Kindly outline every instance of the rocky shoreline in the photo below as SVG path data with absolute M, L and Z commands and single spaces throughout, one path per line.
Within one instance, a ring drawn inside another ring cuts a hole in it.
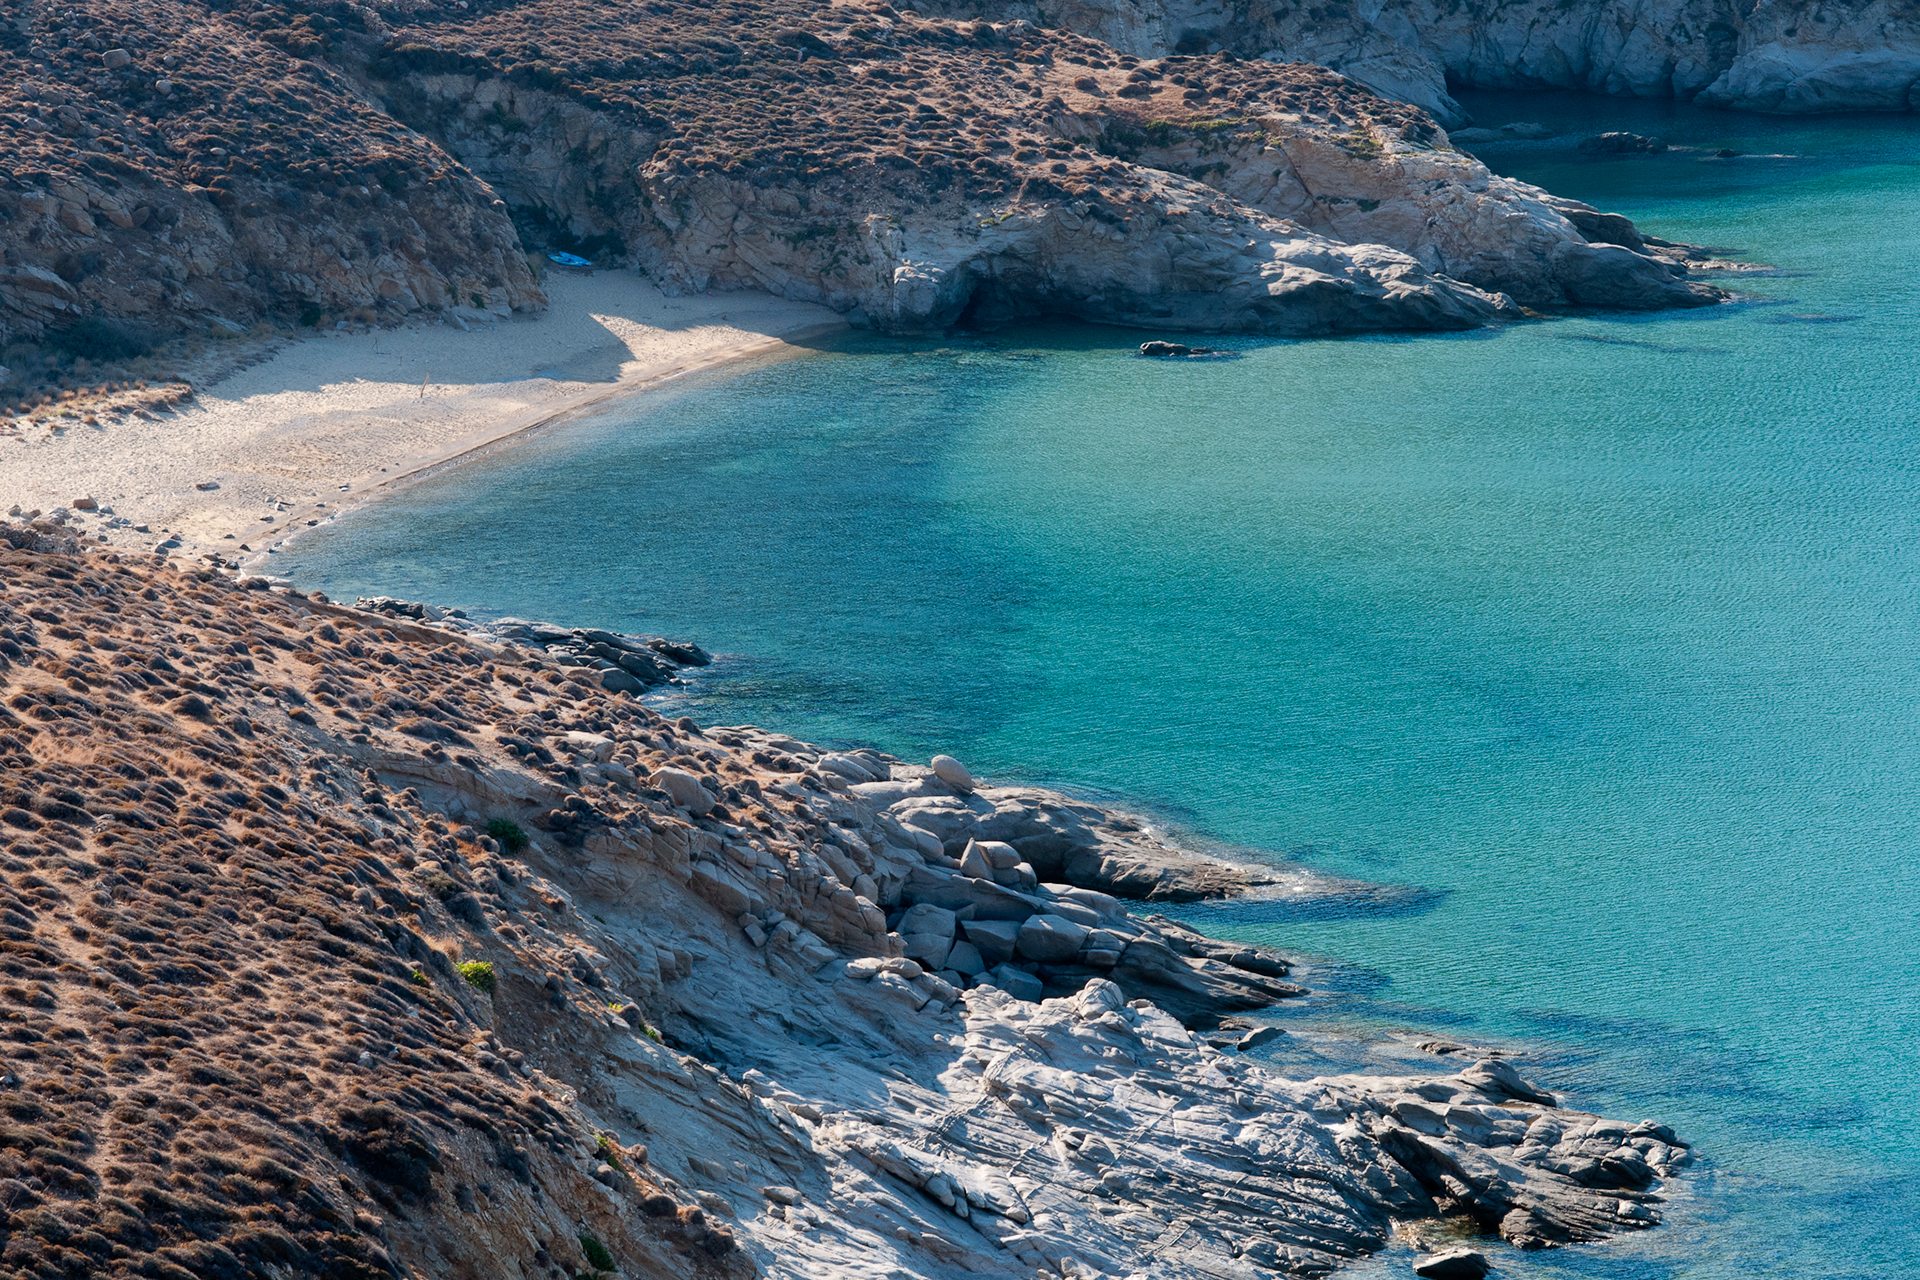
M 55 526 L 0 533 L 0 759 L 5 760 L 6 892 L 33 923 L 0 967 L 71 1034 L 52 1040 L 0 1022 L 8 1078 L 38 1100 L 25 1145 L 0 1151 L 0 1175 L 19 1188 L 5 1260 L 32 1276 L 87 1252 L 159 1260 L 210 1254 L 312 1274 L 451 1274 L 484 1260 L 490 1274 L 530 1277 L 611 1270 L 630 1276 L 1315 1276 L 1390 1244 L 1407 1223 L 1438 1219 L 1528 1248 L 1598 1239 L 1657 1222 L 1660 1184 L 1688 1155 L 1670 1130 L 1567 1110 L 1496 1058 L 1416 1075 L 1282 1079 L 1234 1046 L 1254 1043 L 1232 1018 L 1297 993 L 1280 956 L 1206 939 L 1092 886 L 1165 888 L 1183 862 L 1131 821 L 1051 793 L 986 784 L 946 758 L 920 768 L 870 752 L 831 752 L 766 731 L 665 720 L 589 662 L 564 665 L 546 651 L 581 640 L 557 629 L 507 642 L 312 599 L 266 584 L 79 549 Z M 270 1235 L 251 1227 L 236 1164 L 297 1192 Z M 133 1050 L 167 1027 L 188 1046 L 158 1060 Z M 106 1141 L 110 1119 L 136 1103 L 148 1117 Z M 98 1228 L 79 1241 L 59 1225 L 78 1214 Z M 1162 865 L 1153 885 L 1114 868 Z
M 170 343 L 442 317 L 459 326 L 541 309 L 544 251 L 571 246 L 684 294 L 749 289 L 825 306 L 856 323 L 904 333 L 1051 315 L 1155 329 L 1305 334 L 1471 328 L 1541 309 L 1700 306 L 1723 296 L 1627 224 L 1490 173 L 1423 112 L 1322 67 L 1169 48 L 1153 58 L 1032 21 L 920 15 L 878 1 L 740 0 L 728 7 L 672 0 L 640 19 L 577 0 L 529 9 L 426 0 L 329 7 L 265 0 L 247 22 L 204 0 L 162 0 L 128 23 L 118 0 L 81 0 L 67 12 L 35 11 L 0 27 L 0 65 L 16 74 L 0 95 L 0 214 L 7 228 L 0 294 L 0 392 L 33 412 L 59 406 L 64 391 L 141 370 L 177 399 Z

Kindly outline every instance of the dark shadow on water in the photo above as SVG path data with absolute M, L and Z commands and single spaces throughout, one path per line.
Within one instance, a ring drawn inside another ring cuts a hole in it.
M 1855 315 L 1840 315 L 1816 313 L 1792 313 L 1783 315 L 1759 317 L 1757 322 L 1772 325 L 1835 325 L 1857 323 L 1864 317 Z
M 1683 344 L 1664 343 L 1614 334 L 1576 333 L 1559 332 L 1553 336 L 1565 341 L 1577 341 L 1649 351 L 1665 355 L 1714 355 L 1725 354 L 1724 349 Z
M 1274 898 L 1251 898 L 1208 904 L 1201 909 L 1207 922 L 1228 927 L 1240 927 L 1416 918 L 1431 914 L 1447 900 L 1451 892 L 1412 886 L 1374 885 L 1348 880 L 1319 880 L 1308 894 Z

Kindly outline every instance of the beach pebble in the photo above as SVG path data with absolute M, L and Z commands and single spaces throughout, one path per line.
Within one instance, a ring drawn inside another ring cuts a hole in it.
M 931 758 L 930 765 L 933 773 L 941 781 L 958 791 L 971 792 L 975 786 L 974 778 L 964 765 L 952 756 L 940 754 Z

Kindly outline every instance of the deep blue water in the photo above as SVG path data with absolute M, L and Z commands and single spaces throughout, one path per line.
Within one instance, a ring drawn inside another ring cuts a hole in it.
M 1314 342 L 1241 341 L 1238 362 L 1163 364 L 1131 357 L 1137 334 L 1057 328 L 912 344 L 868 339 L 667 393 L 439 478 L 298 543 L 278 567 L 307 584 L 692 637 L 729 655 L 693 694 L 695 714 L 923 755 L 949 749 L 986 774 L 1068 784 L 1147 806 L 1195 833 L 1365 883 L 1331 896 L 1195 910 L 1207 927 L 1306 955 L 1318 997 L 1288 1019 L 1531 1044 L 1533 1069 L 1589 1106 L 1672 1121 L 1704 1154 L 1664 1229 L 1613 1246 L 1499 1260 L 1511 1276 L 1904 1279 L 1920 1274 L 1920 333 L 1920 128 L 1908 121 L 1778 122 L 1618 104 L 1483 99 L 1482 116 L 1640 129 L 1698 146 L 1768 154 L 1585 161 L 1554 145 L 1490 151 L 1495 166 L 1638 218 L 1648 229 L 1777 264 L 1781 274 L 1737 282 L 1748 301 L 1700 313 L 1553 320 L 1492 333 Z

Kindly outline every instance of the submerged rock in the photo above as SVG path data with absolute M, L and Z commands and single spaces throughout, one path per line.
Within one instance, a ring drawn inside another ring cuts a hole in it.
M 1486 1255 L 1471 1249 L 1460 1247 L 1424 1256 L 1416 1260 L 1413 1267 L 1414 1274 L 1424 1280 L 1478 1280 L 1487 1275 L 1490 1268 Z
M 1622 131 L 1610 131 L 1583 138 L 1577 147 L 1581 152 L 1594 155 L 1617 154 L 1660 154 L 1670 150 L 1669 146 L 1663 139 Z
M 1233 351 L 1203 346 L 1194 346 L 1159 340 L 1142 343 L 1138 349 L 1141 356 L 1156 358 L 1223 358 L 1239 354 Z

